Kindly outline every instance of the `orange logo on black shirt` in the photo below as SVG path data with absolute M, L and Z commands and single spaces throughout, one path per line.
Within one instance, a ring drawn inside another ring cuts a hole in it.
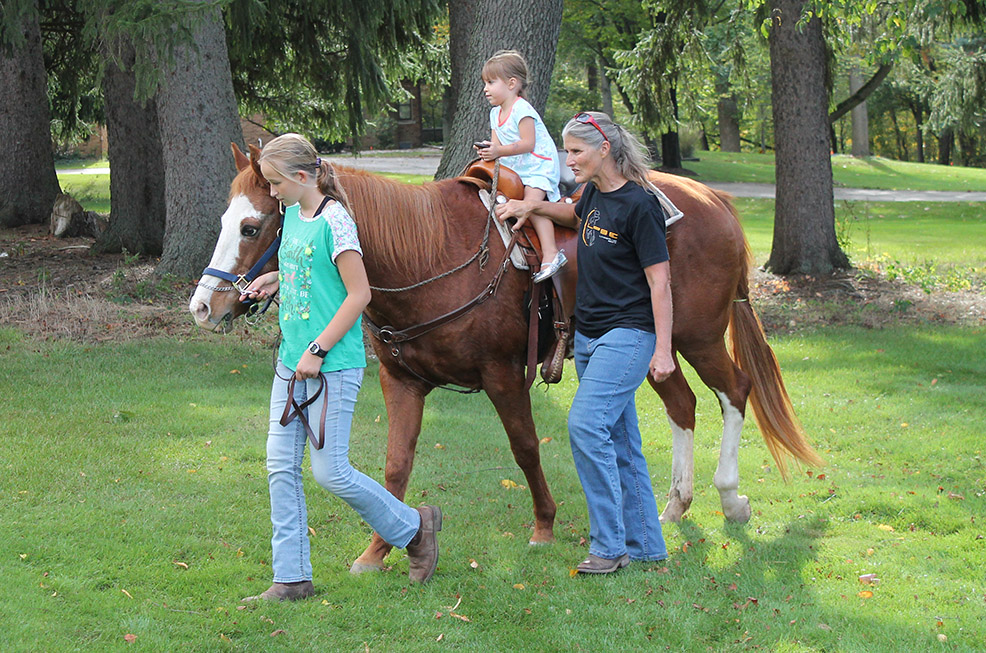
M 595 242 L 597 236 L 605 240 L 611 244 L 615 244 L 619 236 L 617 233 L 598 226 L 598 222 L 601 216 L 598 209 L 592 209 L 583 224 L 582 237 L 584 244 L 591 247 Z

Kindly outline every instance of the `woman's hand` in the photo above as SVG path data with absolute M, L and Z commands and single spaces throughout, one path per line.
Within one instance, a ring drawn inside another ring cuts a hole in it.
M 323 360 L 306 350 L 299 361 L 295 373 L 296 379 L 300 380 L 313 379 L 318 377 Z
M 503 204 L 498 204 L 495 208 L 495 217 L 501 222 L 511 218 L 517 219 L 512 228 L 513 231 L 518 231 L 529 218 L 533 212 L 534 207 L 531 203 L 521 200 L 510 200 Z
M 277 270 L 258 276 L 254 281 L 250 283 L 246 290 L 241 294 L 239 298 L 241 302 L 249 300 L 261 301 L 271 296 L 276 293 L 279 287 L 278 274 Z
M 655 382 L 661 382 L 667 379 L 675 370 L 675 362 L 669 351 L 664 351 L 656 350 L 650 362 L 649 369 L 649 373 Z

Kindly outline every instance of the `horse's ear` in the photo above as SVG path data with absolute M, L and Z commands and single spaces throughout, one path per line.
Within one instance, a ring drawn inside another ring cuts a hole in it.
M 240 149 L 235 142 L 231 143 L 231 147 L 237 170 L 241 171 L 245 168 L 250 165 L 250 161 Z
M 249 164 L 251 165 L 258 179 L 262 182 L 266 184 L 266 180 L 263 175 L 260 168 L 259 161 L 261 150 L 254 145 L 250 144 L 249 146 L 250 156 Z

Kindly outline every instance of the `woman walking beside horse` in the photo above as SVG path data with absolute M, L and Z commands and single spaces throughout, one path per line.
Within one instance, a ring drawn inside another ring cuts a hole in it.
M 260 169 L 270 186 L 270 194 L 285 206 L 278 270 L 260 276 L 247 287 L 240 300 L 252 300 L 280 293 L 279 320 L 282 336 L 271 395 L 267 461 L 271 507 L 274 584 L 254 599 L 293 600 L 314 594 L 301 466 L 307 439 L 312 438 L 311 463 L 314 480 L 354 508 L 365 521 L 391 545 L 407 549 L 410 562 L 409 577 L 412 582 L 426 582 L 435 571 L 438 555 L 436 532 L 441 529 L 441 511 L 434 506 L 409 507 L 368 476 L 354 469 L 348 461 L 350 430 L 357 397 L 366 363 L 359 317 L 371 298 L 355 223 L 349 215 L 347 197 L 327 162 L 321 161 L 311 143 L 297 134 L 286 134 L 271 141 L 260 154 Z
M 656 503 L 642 447 L 634 399 L 635 392 L 649 374 L 656 383 L 665 380 L 676 369 L 671 349 L 672 309 L 669 256 L 665 236 L 666 214 L 651 183 L 639 141 L 603 113 L 581 112 L 562 130 L 568 165 L 585 188 L 577 205 L 517 200 L 498 207 L 498 218 L 518 217 L 518 223 L 534 215 L 547 217 L 559 224 L 579 230 L 577 258 L 579 267 L 575 308 L 576 327 L 574 351 L 579 384 L 569 415 L 568 424 L 574 460 L 587 501 L 590 524 L 590 554 L 577 568 L 580 573 L 611 574 L 634 560 L 659 560 L 667 557 Z

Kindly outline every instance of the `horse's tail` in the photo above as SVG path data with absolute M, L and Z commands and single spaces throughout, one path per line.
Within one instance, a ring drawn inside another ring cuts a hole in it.
M 730 314 L 730 329 L 733 358 L 739 366 L 751 379 L 752 387 L 749 397 L 758 426 L 783 478 L 788 480 L 787 455 L 793 456 L 797 460 L 812 466 L 823 466 L 824 462 L 807 441 L 784 384 L 776 357 L 766 340 L 762 325 L 749 300 L 749 247 L 747 243 L 747 255 L 744 260 L 736 294 Z M 726 202 L 731 211 L 736 215 L 731 203 Z

